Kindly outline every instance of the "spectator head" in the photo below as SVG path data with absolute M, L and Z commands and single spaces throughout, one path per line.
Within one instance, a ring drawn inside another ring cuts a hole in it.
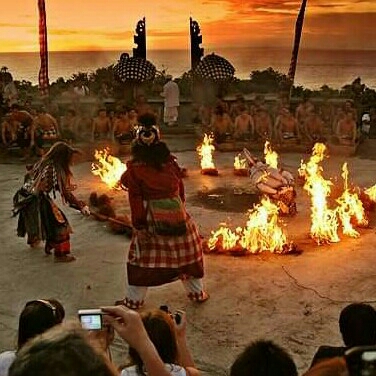
M 25 345 L 18 353 L 16 358 L 9 370 L 9 376 L 25 376 L 30 375 L 47 376 L 51 375 L 58 376 L 114 376 L 118 374 L 115 368 L 105 356 L 96 351 L 92 345 L 88 342 L 87 333 L 80 329 L 67 328 L 63 326 L 58 326 L 36 337 Z
M 76 111 L 73 109 L 68 109 L 66 113 L 68 115 L 72 117 L 75 117 L 76 115 Z
M 161 359 L 165 363 L 177 363 L 178 359 L 177 340 L 176 341 L 175 329 L 173 320 L 169 314 L 159 309 L 143 312 L 141 315 L 144 326 Z M 138 353 L 133 348 L 129 348 L 129 353 L 130 357 L 139 370 L 143 370 L 143 363 Z
M 99 115 L 97 116 L 104 117 L 107 115 L 107 111 L 106 108 L 99 108 L 97 114 Z
M 250 344 L 237 358 L 231 367 L 230 376 L 296 376 L 298 375 L 296 366 L 293 360 L 286 351 L 272 342 L 260 340 Z
M 222 105 L 218 104 L 218 106 L 217 104 L 214 111 L 215 115 L 219 116 L 223 116 L 225 114 L 225 110 Z
M 27 303 L 21 313 L 19 318 L 18 337 L 18 350 L 30 339 L 56 325 L 61 323 L 65 315 L 64 309 L 60 302 L 53 299 L 45 300 L 39 299 L 41 300 L 34 300 Z
M 341 311 L 339 319 L 339 326 L 345 346 L 350 347 L 358 346 L 375 345 L 376 343 L 376 311 L 372 306 L 362 303 L 354 303 L 347 306 Z
M 21 110 L 21 106 L 19 104 L 15 103 L 11 105 L 10 110 L 13 111 L 19 111 Z

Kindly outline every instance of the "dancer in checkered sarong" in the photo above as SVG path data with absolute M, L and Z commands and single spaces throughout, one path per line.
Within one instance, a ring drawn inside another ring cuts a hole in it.
M 157 286 L 178 280 L 182 281 L 190 299 L 199 302 L 205 302 L 209 296 L 203 289 L 202 278 L 204 274 L 202 241 L 194 222 L 186 211 L 184 203 L 185 197 L 180 168 L 164 142 L 160 142 L 159 129 L 155 126 L 156 120 L 154 114 L 145 114 L 139 118 L 139 128 L 131 150 L 132 158 L 127 164 L 127 170 L 121 178 L 122 185 L 128 189 L 132 220 L 135 230 L 130 247 L 127 264 L 127 274 L 128 280 L 125 299 L 116 302 L 134 309 L 142 307 L 149 286 Z

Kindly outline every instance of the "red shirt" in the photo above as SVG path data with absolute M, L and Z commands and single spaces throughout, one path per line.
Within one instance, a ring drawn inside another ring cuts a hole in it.
M 127 164 L 127 170 L 123 175 L 121 179 L 122 184 L 128 189 L 132 220 L 133 225 L 136 229 L 146 227 L 147 223 L 147 215 L 144 201 L 151 199 L 157 199 L 170 198 L 179 196 L 183 202 L 185 201 L 184 186 L 182 181 L 180 168 L 176 162 L 174 157 L 170 156 L 167 162 L 159 170 L 148 165 L 146 163 L 130 161 Z

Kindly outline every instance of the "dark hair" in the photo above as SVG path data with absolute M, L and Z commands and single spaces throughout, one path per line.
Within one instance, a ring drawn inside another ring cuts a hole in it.
M 18 353 L 9 370 L 8 376 L 26 376 L 30 375 L 47 376 L 53 375 L 56 376 L 113 376 L 117 375 L 115 368 L 105 356 L 98 353 L 89 343 L 86 336 L 87 334 L 80 329 L 68 329 L 62 326 L 58 326 L 36 337 L 23 347 Z
M 61 167 L 65 174 L 68 180 L 68 182 L 72 175 L 70 168 L 72 162 L 72 158 L 74 154 L 78 154 L 79 150 L 74 148 L 68 144 L 60 141 L 55 143 L 43 157 L 41 163 L 41 164 L 47 161 L 52 160 L 56 165 Z
M 171 154 L 169 149 L 164 142 L 160 142 L 153 144 L 149 146 L 140 144 L 138 141 L 134 141 L 131 146 L 132 161 L 144 163 L 149 166 L 158 170 L 160 170 L 165 163 L 167 162 Z
M 178 359 L 178 354 L 177 343 L 173 321 L 169 314 L 159 309 L 156 309 L 141 313 L 143 323 L 150 339 L 154 345 L 161 359 L 165 363 L 177 363 Z M 132 348 L 129 348 L 129 355 L 133 362 L 136 366 L 138 371 L 141 375 L 144 375 L 143 370 L 143 363 L 137 351 Z
M 347 347 L 374 345 L 376 344 L 376 312 L 374 308 L 368 304 L 360 303 L 354 303 L 347 306 L 341 311 L 339 319 L 339 326 L 344 342 Z
M 60 302 L 54 299 L 47 300 L 37 300 L 31 301 L 26 304 L 19 317 L 18 336 L 18 350 L 29 340 L 39 334 L 56 325 L 61 323 L 65 315 L 64 309 Z
M 248 346 L 245 349 L 237 358 L 231 367 L 230 376 L 296 376 L 298 375 L 296 366 L 293 360 L 287 352 L 277 345 L 270 341 L 261 340 L 252 343 Z
M 138 116 L 138 123 L 143 126 L 148 127 L 152 127 L 152 126 L 157 124 L 157 119 L 155 114 L 153 113 L 148 112 Z

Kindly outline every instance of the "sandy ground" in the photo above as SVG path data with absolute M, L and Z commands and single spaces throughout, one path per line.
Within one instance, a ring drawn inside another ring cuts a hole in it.
M 208 375 L 225 375 L 236 356 L 250 341 L 261 338 L 273 340 L 290 351 L 301 372 L 306 370 L 317 347 L 322 344 L 341 345 L 337 322 L 340 310 L 351 301 L 370 301 L 376 304 L 376 241 L 374 228 L 362 230 L 360 239 L 342 238 L 340 243 L 318 248 L 308 237 L 309 213 L 307 195 L 298 189 L 298 215 L 284 222 L 289 239 L 293 240 L 305 251 L 299 256 L 279 256 L 267 253 L 245 257 L 236 257 L 210 254 L 205 257 L 206 272 L 205 285 L 212 298 L 202 306 L 189 303 L 180 282 L 150 289 L 147 298 L 147 308 L 166 304 L 172 309 L 186 309 L 189 321 L 188 340 L 198 367 Z M 111 234 L 104 223 L 85 218 L 70 208 L 64 209 L 74 229 L 71 245 L 78 261 L 68 264 L 53 263 L 53 257 L 46 257 L 42 248 L 29 250 L 24 239 L 16 237 L 16 219 L 11 217 L 11 197 L 22 182 L 25 167 L 18 162 L 0 165 L 0 217 L 2 228 L 0 235 L 1 250 L 0 297 L 2 303 L 0 307 L 0 350 L 11 349 L 15 344 L 18 315 L 26 301 L 38 298 L 56 297 L 64 303 L 68 317 L 74 318 L 79 308 L 92 308 L 110 304 L 124 296 L 125 274 L 125 259 L 129 240 L 124 236 Z M 236 225 L 245 223 L 245 214 L 211 210 L 192 205 L 191 199 L 202 188 L 247 186 L 247 178 L 237 178 L 232 175 L 233 153 L 216 153 L 216 163 L 220 171 L 220 177 L 205 177 L 199 173 L 197 157 L 193 150 L 176 153 L 181 164 L 188 168 L 189 174 L 185 181 L 187 194 L 187 206 L 205 237 L 222 222 L 227 220 Z M 126 193 L 111 191 L 89 172 L 90 164 L 86 162 L 74 167 L 75 180 L 79 187 L 76 192 L 78 197 L 86 200 L 92 191 L 109 194 L 116 202 L 117 214 L 129 213 Z M 353 158 L 348 160 L 352 181 L 363 186 L 372 186 L 376 181 L 376 163 L 370 159 Z M 343 157 L 332 157 L 325 162 L 325 176 L 339 175 Z M 295 172 L 303 155 L 286 154 L 281 156 L 284 165 Z M 120 340 L 116 340 L 112 349 L 116 363 L 123 360 L 126 347 Z M 167 142 L 182 146 L 187 140 L 179 138 Z M 370 150 L 376 150 L 373 143 Z M 372 217 L 372 227 L 376 223 Z

